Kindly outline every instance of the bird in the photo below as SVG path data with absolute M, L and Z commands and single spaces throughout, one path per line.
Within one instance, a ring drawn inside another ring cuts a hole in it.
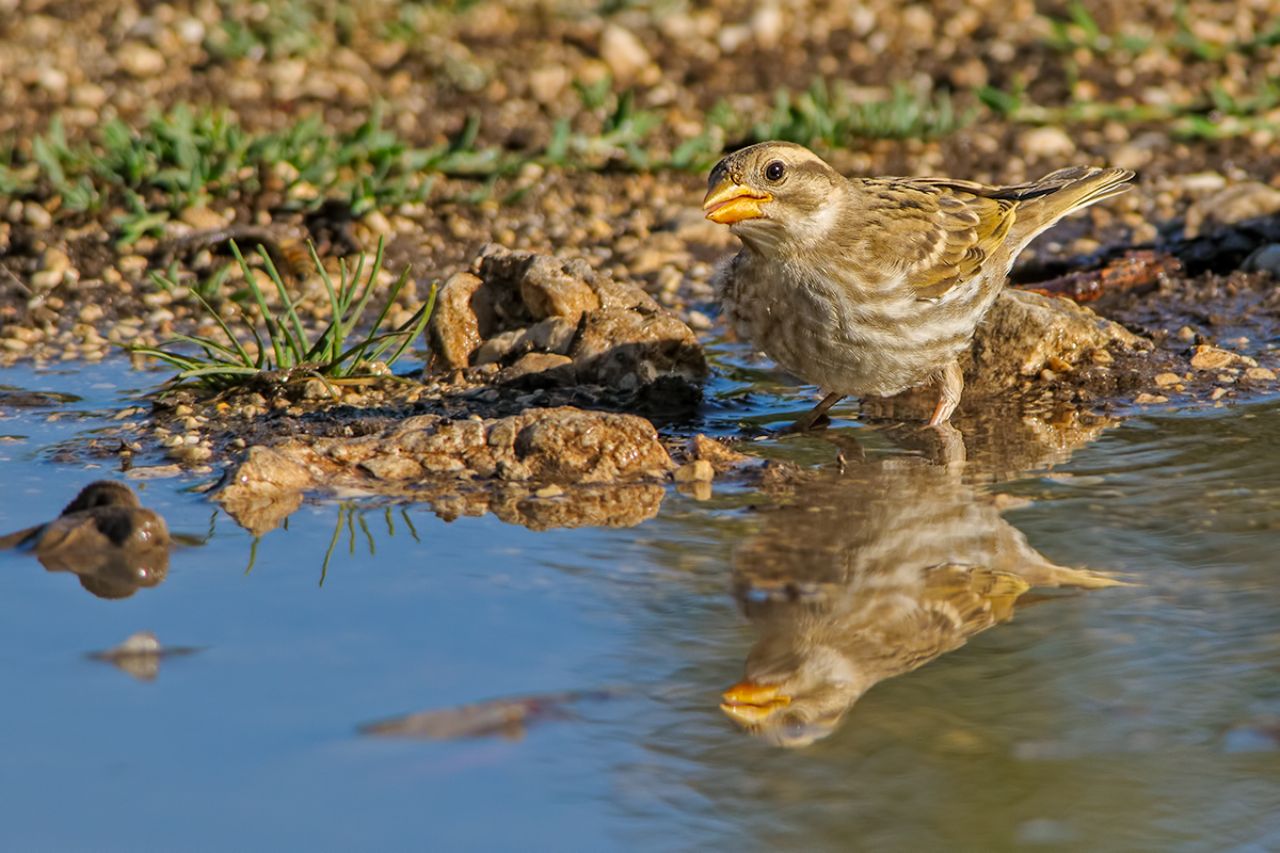
M 997 297 L 1017 255 L 1030 241 L 1066 215 L 1126 191 L 1134 173 L 1128 169 L 1078 166 L 1061 169 L 1029 183 L 998 186 L 940 177 L 844 177 L 804 145 L 769 140 L 726 155 L 710 172 L 703 208 L 707 220 L 728 226 L 743 248 L 715 273 L 714 283 L 727 318 L 736 332 L 788 371 L 826 393 L 820 404 L 790 427 L 794 431 L 810 430 L 843 397 L 889 396 L 934 382 L 940 391 L 929 426 L 946 424 L 959 402 L 965 381 L 957 360 L 969 347 L 977 325 Z

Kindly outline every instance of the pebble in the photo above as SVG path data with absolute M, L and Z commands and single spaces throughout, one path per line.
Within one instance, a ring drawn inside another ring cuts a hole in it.
M 1237 355 L 1228 351 L 1207 345 L 1197 346 L 1195 353 L 1192 357 L 1190 362 L 1193 367 L 1204 370 L 1217 369 L 1228 366 L 1238 359 Z
M 129 42 L 121 46 L 117 54 L 121 68 L 130 75 L 139 78 L 145 78 L 157 76 L 165 69 L 166 63 L 163 54 L 153 48 L 139 42 Z
M 616 79 L 624 82 L 632 80 L 651 62 L 650 55 L 638 37 L 629 30 L 617 24 L 609 24 L 603 31 L 600 44 L 600 54 Z
M 1154 377 L 1154 381 L 1157 386 L 1163 388 L 1177 385 L 1183 381 L 1179 374 L 1169 372 L 1159 374 Z
M 674 478 L 677 483 L 709 482 L 714 479 L 715 471 L 713 465 L 708 460 L 700 459 L 685 464 L 674 471 Z
M 1140 405 L 1148 405 L 1164 403 L 1168 402 L 1168 397 L 1161 395 L 1155 395 L 1144 392 L 1137 395 L 1134 402 Z
M 1245 376 L 1250 379 L 1260 381 L 1273 381 L 1277 378 L 1275 372 L 1265 367 L 1251 367 L 1245 370 Z

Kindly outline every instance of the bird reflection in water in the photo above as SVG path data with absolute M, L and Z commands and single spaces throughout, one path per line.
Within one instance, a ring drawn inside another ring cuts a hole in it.
M 823 472 L 797 490 L 793 502 L 760 512 L 760 529 L 734 554 L 735 597 L 760 636 L 745 661 L 745 679 L 724 692 L 721 710 L 747 732 L 780 746 L 801 747 L 832 734 L 859 697 L 878 682 L 911 671 L 963 645 L 969 638 L 1012 617 L 1016 602 L 1032 587 L 1100 588 L 1119 583 L 1100 573 L 1055 565 L 1032 548 L 1018 530 L 1004 520 L 995 502 L 962 480 L 963 464 L 932 464 L 918 457 L 897 456 L 848 465 L 842 474 Z
M 101 598 L 118 599 L 133 595 L 139 587 L 154 587 L 166 577 L 169 563 L 170 536 L 163 518 L 153 511 L 142 507 L 135 493 L 123 484 L 111 481 L 97 481 L 86 486 L 55 520 L 0 537 L 0 550 L 18 548 L 33 553 L 49 572 L 73 572 L 86 590 Z

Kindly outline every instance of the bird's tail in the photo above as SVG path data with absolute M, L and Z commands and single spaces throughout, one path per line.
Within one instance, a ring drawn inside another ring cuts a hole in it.
M 1134 176 L 1134 171 L 1117 168 L 1082 167 L 1070 167 L 1053 172 L 1034 182 L 1006 188 L 1002 196 L 1019 202 L 1012 231 L 1012 243 L 1020 247 L 1068 214 L 1127 191 L 1132 186 L 1128 183 Z

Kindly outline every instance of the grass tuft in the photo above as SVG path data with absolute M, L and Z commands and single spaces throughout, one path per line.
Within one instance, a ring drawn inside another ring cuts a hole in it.
M 192 383 L 220 392 L 272 374 L 286 381 L 297 376 L 332 380 L 384 374 L 422 333 L 434 307 L 437 287 L 433 284 L 427 301 L 408 319 L 394 328 L 382 330 L 387 315 L 409 279 L 409 269 L 400 274 L 380 302 L 378 313 L 362 336 L 356 334 L 373 299 L 384 265 L 384 244 L 380 241 L 371 265 L 366 269 L 366 255 L 360 255 L 353 271 L 343 262 L 336 283 L 310 246 L 311 257 L 328 293 L 330 321 L 315 338 L 309 335 L 298 314 L 297 305 L 268 252 L 259 245 L 257 253 L 281 306 L 274 314 L 253 270 L 234 241 L 230 246 L 242 272 L 252 300 L 260 314 L 261 329 L 248 322 L 248 334 L 254 339 L 252 348 L 243 343 L 209 299 L 208 288 L 193 288 L 191 292 L 205 314 L 216 323 L 222 338 L 178 334 L 160 346 L 127 346 L 130 352 L 159 360 L 178 369 L 177 384 Z M 171 291 L 178 286 L 171 278 L 154 274 L 156 285 Z

